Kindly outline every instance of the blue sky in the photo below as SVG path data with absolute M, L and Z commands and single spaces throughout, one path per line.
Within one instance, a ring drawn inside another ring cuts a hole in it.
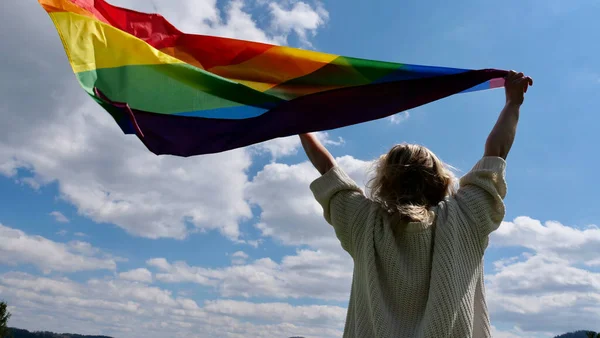
M 308 185 L 316 176 L 294 137 L 216 155 L 185 159 L 152 156 L 134 137 L 122 135 L 115 124 L 78 89 L 53 26 L 36 1 L 2 2 L 0 36 L 11 52 L 0 55 L 2 71 L 0 112 L 5 122 L 0 127 L 0 245 L 0 297 L 11 304 L 12 325 L 30 329 L 110 334 L 119 337 L 149 337 L 174 330 L 188 337 L 286 336 L 337 337 L 343 328 L 352 266 L 310 195 Z M 522 111 L 517 138 L 508 159 L 507 175 L 508 187 L 506 222 L 493 237 L 485 258 L 489 306 L 497 337 L 545 337 L 575 329 L 600 329 L 589 324 L 600 321 L 600 233 L 600 211 L 597 207 L 597 140 L 600 70 L 597 60 L 600 4 L 596 1 L 380 1 L 376 3 L 352 1 L 308 2 L 280 0 L 212 1 L 155 1 L 155 7 L 177 26 L 187 31 L 288 44 L 342 55 L 397 62 L 454 67 L 516 69 L 535 78 Z M 390 118 L 330 131 L 320 135 L 341 164 L 361 184 L 369 162 L 397 142 L 414 142 L 428 146 L 445 161 L 466 173 L 482 154 L 485 140 L 504 102 L 502 89 L 453 96 Z M 120 0 L 113 3 L 145 11 L 154 11 L 152 4 L 137 0 Z

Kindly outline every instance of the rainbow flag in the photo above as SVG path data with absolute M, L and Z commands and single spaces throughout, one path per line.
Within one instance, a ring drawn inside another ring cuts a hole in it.
M 102 0 L 38 0 L 52 20 L 60 36 L 69 61 L 82 88 L 107 111 L 126 134 L 136 134 L 149 150 L 156 154 L 187 156 L 220 152 L 290 135 L 338 128 L 381 118 L 459 93 L 501 87 L 507 71 L 491 69 L 475 70 L 425 66 L 368 60 L 268 44 L 212 36 L 187 34 L 180 31 L 159 14 L 148 14 L 113 6 Z

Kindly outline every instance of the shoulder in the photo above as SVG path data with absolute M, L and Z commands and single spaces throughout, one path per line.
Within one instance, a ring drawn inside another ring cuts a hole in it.
M 352 190 L 360 192 L 362 191 L 357 185 L 347 174 L 342 168 L 336 165 L 324 174 L 317 178 L 310 184 L 310 188 L 314 195 L 317 196 L 330 195 L 341 190 Z

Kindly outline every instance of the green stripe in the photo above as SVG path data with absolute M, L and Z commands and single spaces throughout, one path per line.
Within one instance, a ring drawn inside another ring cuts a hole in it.
M 77 76 L 82 86 L 88 93 L 93 94 L 94 85 L 113 101 L 127 103 L 133 108 L 153 112 L 168 114 L 247 105 L 269 108 L 282 100 L 276 97 L 260 92 L 187 64 L 164 64 L 160 65 L 137 65 L 99 69 L 78 73 Z
M 343 57 L 348 64 L 354 69 L 366 78 L 368 79 L 369 83 L 373 82 L 400 69 L 404 68 L 406 66 L 404 64 L 388 62 L 363 59 L 348 57 Z
M 268 90 L 266 93 L 280 97 L 284 97 L 290 99 L 302 94 L 303 91 L 307 90 L 334 87 L 344 87 L 366 85 L 401 68 L 403 64 L 376 61 L 340 56 L 328 64 L 309 74 L 287 81 Z

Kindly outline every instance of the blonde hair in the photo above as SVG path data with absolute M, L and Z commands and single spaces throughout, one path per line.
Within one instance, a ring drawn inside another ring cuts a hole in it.
M 445 164 L 434 154 L 424 146 L 403 143 L 395 146 L 386 154 L 381 156 L 374 164 L 374 175 L 367 185 L 370 189 L 371 199 L 379 203 L 391 214 L 398 214 L 403 221 L 427 222 L 430 217 L 429 209 L 439 203 L 447 196 L 455 192 L 455 176 L 451 167 Z

